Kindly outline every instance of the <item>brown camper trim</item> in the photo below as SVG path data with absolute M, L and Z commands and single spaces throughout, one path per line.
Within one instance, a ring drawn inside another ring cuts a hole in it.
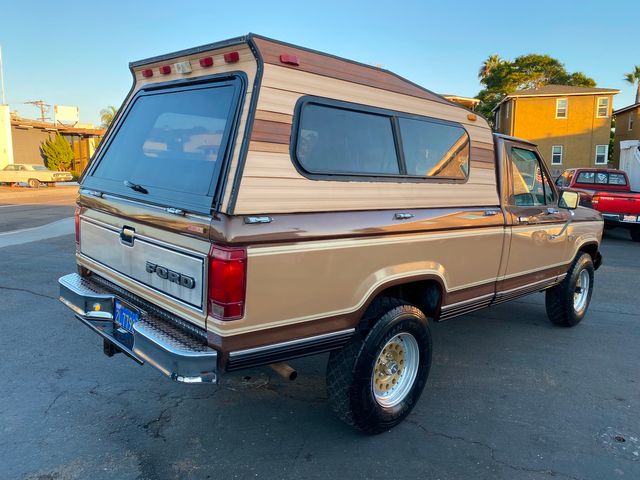
M 474 229 L 504 227 L 501 206 L 485 206 L 478 207 L 375 210 L 278 214 L 271 215 L 272 222 L 263 224 L 257 229 L 255 224 L 246 224 L 243 216 L 221 216 L 220 222 L 211 222 L 211 241 L 242 245 L 255 246 L 284 243 L 342 239 L 354 239 L 390 235 L 405 235 Z M 399 212 L 414 215 L 409 219 L 397 219 L 393 216 Z M 500 214 L 488 216 L 484 214 L 486 210 L 496 211 Z
M 451 104 L 464 109 L 461 105 L 453 103 L 438 95 L 390 71 L 361 63 L 326 53 L 313 50 L 253 34 L 250 36 L 262 54 L 265 63 L 281 66 L 359 84 L 446 104 Z M 295 66 L 282 63 L 279 56 L 284 53 L 296 55 L 299 60 L 299 65 Z
M 454 183 L 459 184 L 468 182 L 472 166 L 471 153 L 471 138 L 465 126 L 457 122 L 366 105 L 321 97 L 306 95 L 298 99 L 294 108 L 293 123 L 291 127 L 290 154 L 293 164 L 300 175 L 311 180 L 352 181 L 362 181 L 369 182 L 373 181 L 402 183 L 406 182 L 415 183 Z M 318 105 L 333 108 L 388 117 L 390 120 L 400 174 L 386 174 L 348 173 L 336 172 L 332 173 L 322 172 L 313 172 L 306 169 L 297 157 L 297 142 L 300 130 L 300 123 L 304 108 L 308 104 Z M 466 145 L 469 149 L 468 170 L 465 178 L 438 176 L 426 176 L 408 175 L 403 150 L 401 134 L 398 122 L 399 117 L 461 128 L 465 133 L 467 140 Z M 272 143 L 279 143 L 272 139 Z

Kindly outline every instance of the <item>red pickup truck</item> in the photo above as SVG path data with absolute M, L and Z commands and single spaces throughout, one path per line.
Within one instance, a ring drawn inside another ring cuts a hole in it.
M 556 180 L 557 187 L 561 190 L 577 191 L 580 195 L 580 204 L 593 208 L 601 212 L 605 223 L 605 228 L 623 227 L 628 229 L 633 240 L 640 241 L 640 192 L 631 192 L 629 180 L 625 171 L 612 169 L 577 168 L 565 170 Z

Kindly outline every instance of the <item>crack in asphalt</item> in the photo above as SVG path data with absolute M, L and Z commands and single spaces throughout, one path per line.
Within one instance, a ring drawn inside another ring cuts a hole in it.
M 542 474 L 557 477 L 564 477 L 573 480 L 583 480 L 578 477 L 551 469 L 538 469 L 517 465 L 511 464 L 496 457 L 496 449 L 490 445 L 480 441 L 475 440 L 471 440 L 461 436 L 456 436 L 438 432 L 431 431 L 418 422 L 410 420 L 404 420 L 408 423 L 414 425 L 428 435 L 440 437 L 452 440 L 462 441 L 469 444 L 476 445 L 488 450 L 490 454 L 491 460 L 495 463 L 510 469 L 517 471 Z
M 5 290 L 22 292 L 31 294 L 37 296 L 54 300 L 58 300 L 58 297 L 55 297 L 35 292 L 28 289 L 9 287 L 0 285 L 0 290 Z
M 52 400 L 46 409 L 45 408 L 44 414 L 47 415 L 49 411 L 54 405 L 60 397 L 66 393 L 68 393 L 66 391 L 62 391 Z

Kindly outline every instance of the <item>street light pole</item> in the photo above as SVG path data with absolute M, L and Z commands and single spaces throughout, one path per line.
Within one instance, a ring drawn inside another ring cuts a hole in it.
M 0 45 L 0 86 L 1 100 L 0 105 L 6 104 L 5 99 L 4 75 L 2 59 L 2 49 Z

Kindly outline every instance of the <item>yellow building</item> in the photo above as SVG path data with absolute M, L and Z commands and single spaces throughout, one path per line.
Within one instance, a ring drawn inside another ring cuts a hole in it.
M 602 166 L 608 166 L 608 153 L 611 128 L 612 98 L 620 90 L 604 88 L 595 88 L 553 85 L 548 85 L 535 89 L 521 90 L 508 95 L 494 108 L 495 128 L 497 132 L 526 139 L 536 143 L 554 178 L 567 168 Z
M 640 140 L 640 103 L 636 103 L 613 112 L 616 122 L 614 144 L 614 163 L 619 166 L 620 152 L 620 142 L 627 140 Z

